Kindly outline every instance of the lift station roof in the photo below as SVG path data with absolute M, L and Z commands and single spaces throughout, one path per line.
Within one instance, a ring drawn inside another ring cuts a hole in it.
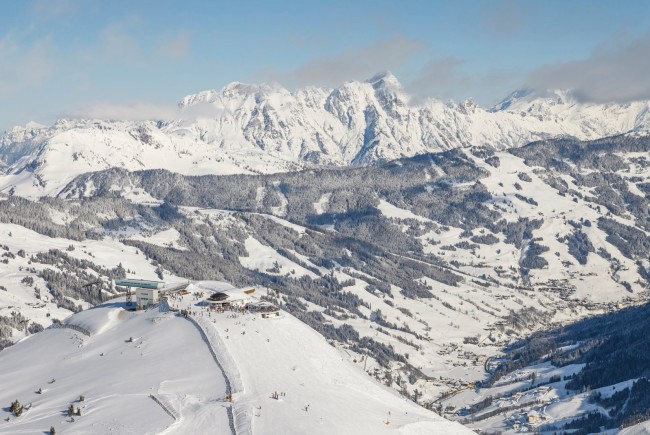
M 165 282 L 159 281 L 154 281 L 135 279 L 115 279 L 115 286 L 134 287 L 154 289 L 161 289 L 165 287 Z

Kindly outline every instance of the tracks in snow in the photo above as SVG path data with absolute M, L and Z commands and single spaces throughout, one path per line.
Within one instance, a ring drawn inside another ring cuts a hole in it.
M 204 329 L 197 320 L 190 316 L 186 318 L 189 321 L 196 327 L 207 346 L 214 360 L 221 372 L 225 381 L 226 387 L 226 394 L 232 398 L 232 383 L 218 357 L 214 347 Z M 226 408 L 229 424 L 232 435 L 237 435 L 234 413 L 233 412 L 232 402 Z

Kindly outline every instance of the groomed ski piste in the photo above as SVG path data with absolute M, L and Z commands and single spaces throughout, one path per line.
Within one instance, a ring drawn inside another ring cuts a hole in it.
M 393 390 L 377 382 L 345 358 L 317 332 L 282 310 L 278 317 L 264 318 L 257 314 L 229 311 L 218 313 L 208 310 L 202 303 L 208 289 L 217 290 L 230 288 L 229 284 L 216 282 L 194 282 L 187 287 L 188 294 L 170 299 L 170 305 L 179 312 L 167 311 L 166 305 L 139 312 L 125 311 L 123 297 L 70 316 L 62 323 L 80 328 L 50 328 L 26 338 L 0 353 L 0 403 L 1 407 L 0 434 L 46 433 L 53 426 L 58 434 L 238 434 L 450 434 L 473 433 L 457 423 L 450 422 L 401 396 Z M 9 412 L 9 405 L 17 399 L 26 409 L 18 418 Z M 80 415 L 68 416 L 69 406 L 80 409 Z M 190 312 L 188 318 L 179 315 L 181 309 Z

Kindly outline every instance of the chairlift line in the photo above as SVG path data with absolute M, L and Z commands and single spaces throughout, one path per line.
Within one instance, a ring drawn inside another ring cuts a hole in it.
M 91 287 L 98 284 L 102 284 L 105 282 L 101 280 L 97 280 L 95 281 L 89 282 L 85 284 L 82 285 L 83 288 L 90 287 Z

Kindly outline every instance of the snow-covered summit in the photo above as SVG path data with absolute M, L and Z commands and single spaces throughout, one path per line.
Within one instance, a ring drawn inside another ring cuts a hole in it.
M 382 87 L 389 87 L 395 89 L 399 89 L 403 88 L 397 77 L 389 71 L 384 71 L 375 75 L 369 79 L 364 82 L 369 83 L 376 89 Z
M 491 112 L 504 111 L 509 109 L 512 105 L 533 94 L 533 91 L 529 89 L 517 89 L 510 94 L 505 98 L 491 108 Z

